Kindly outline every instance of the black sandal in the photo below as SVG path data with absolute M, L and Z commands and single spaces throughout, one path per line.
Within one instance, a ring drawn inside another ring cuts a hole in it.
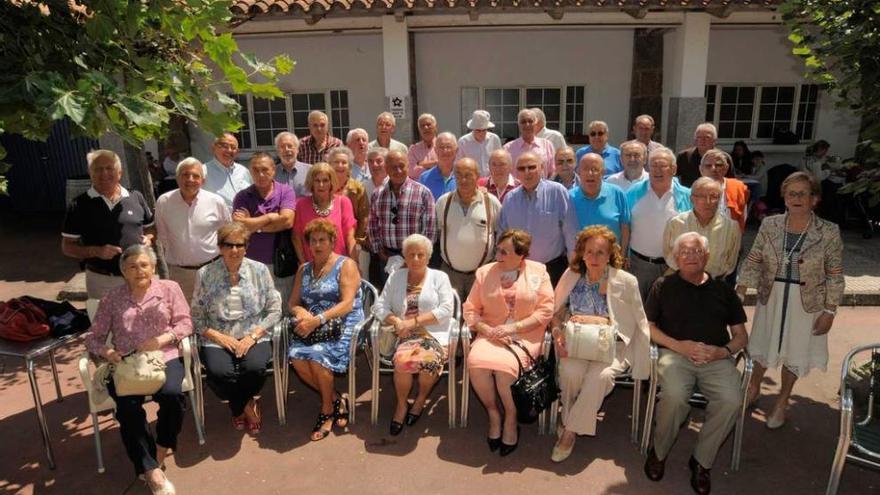
M 349 401 L 346 397 L 340 396 L 333 402 L 334 411 L 333 415 L 335 419 L 336 426 L 345 427 L 348 425 Z
M 331 428 L 326 430 L 322 428 L 326 422 L 335 418 L 335 414 L 333 413 L 327 414 L 319 413 L 315 426 L 312 431 L 311 441 L 319 441 L 324 439 L 331 433 L 332 429 L 332 422 L 331 424 Z M 317 433 L 321 434 L 318 436 L 314 435 Z

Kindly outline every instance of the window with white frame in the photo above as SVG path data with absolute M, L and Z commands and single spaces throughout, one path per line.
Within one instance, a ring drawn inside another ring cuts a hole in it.
M 259 98 L 248 95 L 230 95 L 242 106 L 241 115 L 244 126 L 237 132 L 240 148 L 244 150 L 269 149 L 274 148 L 274 136 L 283 131 L 290 131 L 301 138 L 309 134 L 308 123 L 308 115 L 311 111 L 319 110 L 327 114 L 332 135 L 344 138 L 349 129 L 349 106 L 347 90 L 330 90 L 323 92 L 308 92 L 287 94 L 284 98 L 270 99 Z
M 781 131 L 793 131 L 801 141 L 809 141 L 813 138 L 819 89 L 817 85 L 723 85 L 714 84 L 705 86 L 706 101 L 706 121 L 714 122 L 718 129 L 719 139 L 736 139 L 763 142 L 771 142 L 776 134 Z
M 547 118 L 547 127 L 560 130 L 568 137 L 583 134 L 584 120 L 584 86 L 564 86 L 560 87 L 487 87 L 483 88 L 469 87 L 461 87 L 461 99 L 462 133 L 470 132 L 465 125 L 475 109 L 484 109 L 490 113 L 492 122 L 496 125 L 494 131 L 504 142 L 515 139 L 519 136 L 517 113 L 524 108 L 541 108 Z

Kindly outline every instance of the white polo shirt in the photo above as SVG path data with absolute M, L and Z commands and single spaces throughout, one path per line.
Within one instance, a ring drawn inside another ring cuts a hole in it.
M 612 174 L 605 179 L 605 182 L 616 185 L 622 189 L 625 192 L 633 185 L 643 180 L 647 180 L 649 176 L 648 171 L 642 170 L 642 175 L 632 181 L 627 178 L 624 171 L 622 171 Z
M 192 205 L 188 205 L 183 199 L 178 188 L 163 194 L 156 201 L 156 225 L 158 238 L 165 248 L 166 262 L 171 265 L 182 266 L 198 266 L 216 257 L 219 253 L 217 242 L 217 229 L 231 221 L 231 215 L 223 198 L 217 194 L 204 190 L 200 190 L 193 201 Z
M 650 186 L 645 194 L 632 208 L 630 245 L 631 249 L 645 256 L 652 257 L 663 257 L 663 235 L 668 220 L 677 215 L 672 188 L 659 198 Z
M 485 262 L 493 260 L 496 227 L 502 205 L 494 195 L 486 193 L 491 214 L 487 216 L 483 192 L 478 190 L 474 198 L 465 211 L 456 190 L 441 196 L 436 205 L 435 210 L 437 218 L 437 231 L 439 235 L 443 260 L 455 270 L 462 272 L 471 272 L 479 268 L 481 261 Z M 447 205 L 450 201 L 448 215 L 445 215 Z

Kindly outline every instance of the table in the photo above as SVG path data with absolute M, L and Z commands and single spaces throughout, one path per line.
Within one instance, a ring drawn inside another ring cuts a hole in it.
M 50 469 L 55 469 L 56 465 L 50 437 L 42 406 L 42 402 L 35 375 L 35 360 L 41 356 L 48 354 L 54 379 L 57 401 L 61 402 L 63 398 L 58 377 L 54 351 L 81 336 L 85 331 L 57 338 L 48 337 L 28 342 L 19 342 L 0 339 L 0 356 L 6 356 L 24 359 L 34 402 L 37 417 Z

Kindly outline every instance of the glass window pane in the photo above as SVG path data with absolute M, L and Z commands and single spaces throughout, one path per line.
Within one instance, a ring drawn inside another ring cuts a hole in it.
M 778 93 L 777 98 L 780 103 L 786 103 L 791 104 L 794 100 L 794 86 L 788 86 L 786 87 L 781 87 Z
M 503 92 L 503 103 L 506 105 L 514 105 L 519 106 L 519 91 L 516 89 L 504 89 Z
M 503 121 L 517 123 L 517 117 L 519 110 L 516 106 L 504 106 L 502 116 Z
M 259 129 L 256 133 L 257 141 L 257 146 L 269 146 L 273 145 L 273 133 L 268 130 L 263 131 Z
M 750 137 L 751 122 L 746 122 L 744 123 L 737 123 L 735 126 L 735 133 L 734 137 L 737 138 L 746 139 Z
M 541 89 L 533 88 L 527 88 L 526 91 L 526 107 L 532 107 L 541 106 L 543 103 L 543 93 Z
M 718 128 L 719 138 L 729 138 L 733 137 L 733 124 L 728 122 L 720 122 Z
M 486 89 L 485 94 L 486 106 L 496 106 L 501 105 L 502 101 L 501 96 L 501 90 L 493 89 Z
M 292 101 L 294 110 L 306 109 L 309 108 L 309 98 L 307 94 L 292 94 Z
M 270 127 L 270 114 L 266 113 L 255 113 L 254 118 L 255 127 L 258 129 L 264 129 Z
M 544 104 L 549 105 L 559 105 L 561 97 L 561 90 L 554 88 L 544 89 Z
M 720 113 L 719 120 L 724 121 L 734 120 L 736 113 L 736 105 L 728 105 L 724 104 L 726 105 L 721 105 L 720 109 Z
M 266 111 L 269 109 L 268 100 L 263 98 L 253 98 L 253 108 L 255 112 Z

